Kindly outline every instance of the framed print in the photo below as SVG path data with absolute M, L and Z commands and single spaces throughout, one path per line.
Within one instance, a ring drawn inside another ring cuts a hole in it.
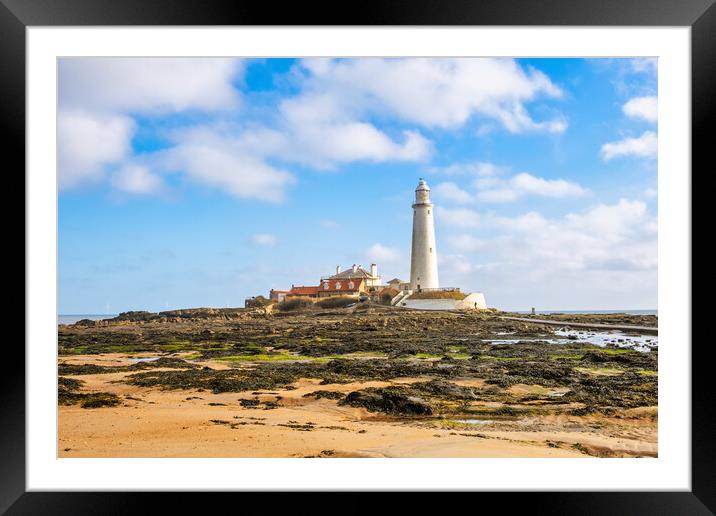
M 1 508 L 12 515 L 58 509 L 87 514 L 118 505 L 134 510 L 144 503 L 137 491 L 420 491 L 519 492 L 527 504 L 540 500 L 557 511 L 707 513 L 714 510 L 713 426 L 704 347 L 692 338 L 691 273 L 691 169 L 704 166 L 713 105 L 716 8 L 708 1 L 662 2 L 647 9 L 638 4 L 496 2 L 400 5 L 368 3 L 350 21 L 313 7 L 275 12 L 252 4 L 173 2 L 2 2 L 4 133 L 26 177 L 26 349 L 12 348 L 12 373 L 3 376 L 7 400 Z

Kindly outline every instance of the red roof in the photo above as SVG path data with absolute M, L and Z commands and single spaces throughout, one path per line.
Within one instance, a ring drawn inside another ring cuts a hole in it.
M 317 286 L 297 286 L 299 287 L 294 286 L 288 293 L 290 295 L 316 295 L 318 291 L 319 287 Z
M 330 279 L 322 280 L 321 284 L 318 288 L 318 292 L 354 292 L 359 291 L 364 280 L 362 279 L 355 278 L 351 279 Z

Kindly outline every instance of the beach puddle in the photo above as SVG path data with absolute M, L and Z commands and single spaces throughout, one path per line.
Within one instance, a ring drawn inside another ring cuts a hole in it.
M 561 338 L 546 338 L 534 337 L 514 339 L 493 339 L 485 341 L 490 344 L 515 344 L 521 342 L 542 342 L 550 344 L 568 344 L 571 342 L 585 342 L 593 344 L 600 347 L 611 347 L 631 349 L 643 352 L 647 352 L 658 347 L 658 337 L 653 335 L 629 335 L 619 331 L 608 331 L 604 332 L 594 331 L 579 331 L 564 329 L 559 329 L 553 333 Z
M 145 358 L 141 357 L 136 357 L 138 358 L 128 358 L 129 362 L 134 363 L 145 362 L 149 362 L 159 360 L 160 357 Z
M 490 424 L 496 422 L 493 420 L 471 419 L 463 419 L 459 420 L 453 420 L 457 423 L 467 424 L 474 425 L 485 425 Z

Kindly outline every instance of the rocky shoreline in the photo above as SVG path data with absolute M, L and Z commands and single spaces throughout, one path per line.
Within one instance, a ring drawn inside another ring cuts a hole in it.
M 63 410 L 74 417 L 132 408 L 142 396 L 184 393 L 200 398 L 233 399 L 206 403 L 218 414 L 215 420 L 227 421 L 239 411 L 253 417 L 263 410 L 302 411 L 310 420 L 297 423 L 311 433 L 311 415 L 338 419 L 331 426 L 357 425 L 368 432 L 367 423 L 375 420 L 393 429 L 383 440 L 387 450 L 395 450 L 408 425 L 410 435 L 441 435 L 465 443 L 464 456 L 475 456 L 474 431 L 478 423 L 481 435 L 504 438 L 517 435 L 515 451 L 530 443 L 548 455 L 556 448 L 594 456 L 656 456 L 658 346 L 640 350 L 629 346 L 628 335 L 620 335 L 605 346 L 598 346 L 574 336 L 556 339 L 557 326 L 502 319 L 497 311 L 452 312 L 421 312 L 371 305 L 339 309 L 306 308 L 285 312 L 268 309 L 198 309 L 156 313 L 130 312 L 106 321 L 84 321 L 59 327 L 59 365 Z M 606 322 L 657 327 L 657 316 L 603 315 L 569 315 L 571 321 Z M 359 440 L 345 442 L 338 456 L 364 456 Z M 287 420 L 272 426 L 274 432 L 296 431 Z M 85 380 L 102 388 L 89 402 L 90 386 L 79 383 Z M 219 426 L 228 432 L 247 427 L 235 423 Z M 139 356 L 157 359 L 133 364 L 129 358 Z M 275 456 L 268 442 L 262 456 Z M 580 439 L 565 446 L 565 435 Z M 315 389 L 302 392 L 305 382 L 311 382 Z M 237 449 L 229 456 L 244 456 Z M 436 450 L 433 444 L 425 443 L 426 449 Z M 625 447 L 623 435 L 631 435 Z

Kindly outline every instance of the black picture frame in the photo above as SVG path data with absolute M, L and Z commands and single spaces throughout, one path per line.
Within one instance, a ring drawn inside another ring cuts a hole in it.
M 25 167 L 25 85 L 26 28 L 31 26 L 196 25 L 434 25 L 691 26 L 692 120 L 692 169 L 702 172 L 691 177 L 713 178 L 713 167 L 707 168 L 714 141 L 712 135 L 716 117 L 716 0 L 471 0 L 412 0 L 362 1 L 350 9 L 339 9 L 339 3 L 307 2 L 287 2 L 279 6 L 264 2 L 205 0 L 0 0 L 0 129 L 4 146 L 5 173 L 9 175 Z M 688 492 L 480 493 L 480 507 L 486 507 L 487 497 L 502 497 L 494 507 L 504 507 L 505 499 L 530 507 L 531 512 L 558 514 L 712 514 L 716 509 L 716 431 L 709 373 L 708 339 L 701 345 L 691 345 L 692 367 L 692 490 Z M 150 508 L 149 497 L 162 497 L 163 513 L 179 508 L 183 513 L 193 508 L 188 493 L 162 494 L 132 493 L 25 492 L 25 355 L 21 346 L 5 344 L 6 361 L 18 366 L 3 372 L 0 402 L 2 421 L 0 445 L 0 511 L 9 514 L 61 513 L 84 514 L 141 512 Z M 295 510 L 320 510 L 302 494 L 272 495 L 272 504 L 290 503 Z M 342 512 L 367 512 L 375 505 L 362 497 L 357 501 L 341 500 Z M 421 495 L 401 503 L 403 512 L 425 504 Z M 243 493 L 244 501 L 253 497 Z M 354 492 L 347 497 L 358 498 Z

